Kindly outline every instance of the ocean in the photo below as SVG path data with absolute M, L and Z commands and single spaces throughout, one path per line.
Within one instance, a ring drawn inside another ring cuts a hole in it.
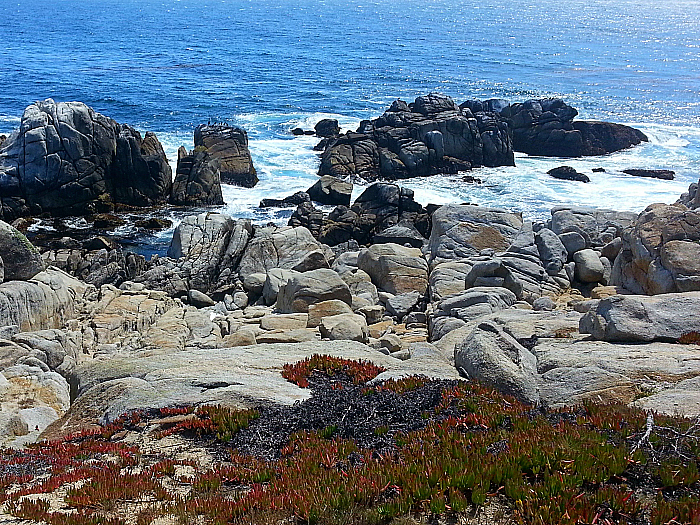
M 0 0 L 0 134 L 16 128 L 25 107 L 37 99 L 79 100 L 115 120 L 157 133 L 174 168 L 178 146 L 193 147 L 193 129 L 200 123 L 219 121 L 241 126 L 249 133 L 251 153 L 261 181 L 254 189 L 225 186 L 223 212 L 261 222 L 285 223 L 293 210 L 261 210 L 256 206 L 263 197 L 280 198 L 313 185 L 319 162 L 313 137 L 293 137 L 290 132 L 296 126 L 311 129 L 320 118 L 337 118 L 344 130 L 356 128 L 361 119 L 378 117 L 396 97 L 411 101 L 418 95 L 439 91 L 458 100 L 496 98 L 520 101 L 532 98 L 560 97 L 578 109 L 580 118 L 615 121 L 638 127 L 650 137 L 647 144 L 608 156 L 579 159 L 516 157 L 516 167 L 474 169 L 482 184 L 465 184 L 459 176 L 437 176 L 403 181 L 421 203 L 469 202 L 521 211 L 526 218 L 544 220 L 553 205 L 574 204 L 637 211 L 654 202 L 673 202 L 700 174 L 700 1 L 674 0 L 662 3 L 645 0 L 515 0 L 488 2 L 445 0 L 281 0 L 273 3 L 249 0 Z M 675 181 L 640 179 L 621 174 L 624 168 L 662 168 L 676 171 Z M 592 178 L 588 184 L 552 179 L 545 171 L 566 163 Z M 164 252 L 173 229 L 142 242 L 144 252 Z M 179 221 L 184 213 L 166 209 L 160 213 Z M 594 167 L 605 167 L 606 173 L 591 173 Z M 117 232 L 128 237 L 132 225 Z

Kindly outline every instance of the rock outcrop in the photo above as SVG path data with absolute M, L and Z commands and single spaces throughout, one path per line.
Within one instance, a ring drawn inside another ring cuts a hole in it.
M 332 175 L 340 178 L 357 177 L 370 181 L 382 178 L 391 180 L 442 173 L 453 173 L 473 167 L 510 165 L 514 164 L 510 135 L 506 124 L 492 113 L 482 111 L 474 114 L 468 109 L 461 109 L 451 98 L 438 94 L 419 97 L 411 105 L 397 99 L 381 117 L 372 121 L 363 121 L 356 132 L 350 132 L 328 142 L 322 155 L 319 175 Z
M 221 181 L 226 183 L 250 188 L 255 186 L 259 181 L 248 147 L 248 140 L 247 133 L 243 129 L 222 124 L 207 125 L 199 125 L 195 130 L 194 137 L 195 149 L 199 147 L 204 148 L 211 157 L 219 161 Z
M 579 112 L 560 99 L 550 98 L 516 103 L 506 106 L 497 114 L 510 123 L 513 137 L 513 150 L 537 156 L 575 157 L 601 155 L 625 149 L 649 140 L 642 132 L 628 126 L 607 122 L 573 120 Z
M 221 187 L 220 164 L 219 160 L 211 155 L 208 151 L 201 147 L 189 152 L 182 146 L 178 151 L 178 158 L 176 174 L 171 193 L 170 202 L 176 205 L 195 206 L 224 205 Z
M 117 122 L 96 112 L 84 104 L 76 102 L 57 103 L 48 99 L 29 106 L 24 112 L 19 129 L 5 141 L 0 149 L 0 219 L 11 220 L 21 216 L 49 213 L 53 215 L 83 215 L 107 210 L 115 204 L 126 204 L 132 206 L 150 206 L 167 202 L 171 191 L 171 171 L 161 145 L 154 134 L 149 132 L 143 137 L 134 128 Z
M 637 294 L 657 294 L 700 290 L 700 213 L 680 205 L 655 204 L 646 208 L 633 225 L 625 229 L 622 235 L 622 246 L 612 269 L 611 284 L 622 286 Z

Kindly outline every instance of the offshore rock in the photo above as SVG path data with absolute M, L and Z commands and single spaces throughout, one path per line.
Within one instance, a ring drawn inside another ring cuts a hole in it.
M 194 138 L 195 146 L 206 148 L 209 155 L 219 160 L 221 180 L 226 183 L 251 188 L 259 182 L 248 147 L 248 140 L 247 133 L 243 129 L 222 124 L 200 125 L 195 129 Z
M 166 203 L 171 193 L 171 171 L 161 145 L 154 134 L 149 132 L 144 136 L 128 125 L 120 124 L 79 102 L 58 103 L 48 99 L 30 105 L 23 114 L 19 130 L 13 133 L 0 147 L 0 219 L 11 220 L 21 216 L 49 213 L 53 215 L 84 215 L 108 210 L 116 203 L 143 207 Z
M 513 135 L 513 150 L 537 156 L 574 157 L 601 155 L 625 149 L 649 140 L 642 132 L 628 126 L 608 122 L 588 121 L 573 121 L 579 112 L 560 99 L 550 98 L 512 104 L 503 108 L 499 113 L 500 117 L 506 119 L 510 123 Z
M 442 173 L 452 173 L 480 166 L 515 165 L 507 124 L 492 113 L 478 112 L 475 116 L 469 108 L 461 109 L 450 97 L 432 93 L 426 96 L 418 97 L 411 105 L 397 99 L 382 116 L 372 121 L 364 121 L 355 133 L 350 132 L 328 142 L 322 155 L 319 175 L 332 175 L 340 178 L 357 177 L 370 181 L 382 178 L 391 180 Z

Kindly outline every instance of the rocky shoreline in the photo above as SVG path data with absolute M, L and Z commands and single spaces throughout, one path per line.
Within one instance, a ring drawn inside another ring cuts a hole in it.
M 691 415 L 700 414 L 700 368 L 695 365 L 696 346 L 683 344 L 700 326 L 694 313 L 700 304 L 700 218 L 696 183 L 673 205 L 653 204 L 640 214 L 567 206 L 553 208 L 548 222 L 532 223 L 515 212 L 466 204 L 420 205 L 411 191 L 391 182 L 375 182 L 352 202 L 353 177 L 390 179 L 513 162 L 514 150 L 563 156 L 592 155 L 632 146 L 646 139 L 638 131 L 617 124 L 573 121 L 577 110 L 553 99 L 511 105 L 504 101 L 467 102 L 458 107 L 450 98 L 432 94 L 407 104 L 397 100 L 381 118 L 362 123 L 358 132 L 341 135 L 336 121 L 321 121 L 314 132 L 322 138 L 320 178 L 308 191 L 260 206 L 297 206 L 287 226 L 259 225 L 210 211 L 187 217 L 176 228 L 166 256 L 147 258 L 129 252 L 105 237 L 53 239 L 36 249 L 16 227 L 0 222 L 4 278 L 0 288 L 0 435 L 4 444 L 16 446 L 104 424 L 130 410 L 209 402 L 248 408 L 262 401 L 287 404 L 304 397 L 304 392 L 272 376 L 285 360 L 322 353 L 381 362 L 391 377 L 419 374 L 442 379 L 475 378 L 528 403 L 552 408 L 590 400 L 629 403 L 644 408 Z M 80 210 L 108 224 L 120 217 L 96 213 L 166 203 L 203 207 L 221 202 L 221 180 L 252 187 L 257 180 L 244 131 L 215 123 L 197 127 L 194 150 L 180 149 L 174 182 L 157 138 L 106 118 L 81 104 L 44 101 L 27 108 L 20 129 L 0 146 L 2 218 L 12 220 L 27 214 L 60 216 Z M 328 213 L 317 205 L 336 206 Z M 13 222 L 22 229 L 26 218 Z
M 49 249 L 40 254 L 15 228 L 2 222 L 3 254 L 10 252 L 0 290 L 0 322 L 2 326 L 0 432 L 4 444 L 16 446 L 108 423 L 126 411 L 189 404 L 218 403 L 235 407 L 251 407 L 262 402 L 288 404 L 305 397 L 304 391 L 275 377 L 283 363 L 320 353 L 371 360 L 389 369 L 384 378 L 418 374 L 440 379 L 475 378 L 523 401 L 548 407 L 577 404 L 586 400 L 629 403 L 643 408 L 692 416 L 700 414 L 698 346 L 683 344 L 700 325 L 700 270 L 697 266 L 700 235 L 695 186 L 674 205 L 651 204 L 642 214 L 570 207 L 554 208 L 548 223 L 531 224 L 516 213 L 470 205 L 419 206 L 407 191 L 392 183 L 375 183 L 344 210 L 356 214 L 347 237 L 332 245 L 325 243 L 338 222 L 321 214 L 316 225 L 294 225 L 302 216 L 299 211 L 286 227 L 256 225 L 209 211 L 186 219 L 177 227 L 167 256 L 148 261 L 96 237 L 89 247 Z M 328 179 L 320 179 L 319 196 L 328 185 Z

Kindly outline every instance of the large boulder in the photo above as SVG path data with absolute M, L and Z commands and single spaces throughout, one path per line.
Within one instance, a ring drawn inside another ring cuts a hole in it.
M 681 205 L 654 204 L 647 207 L 633 226 L 624 230 L 622 237 L 622 248 L 615 260 L 611 277 L 611 284 L 622 286 L 637 294 L 658 294 L 700 290 L 700 214 Z
M 427 253 L 428 260 L 432 267 L 440 262 L 463 258 L 479 254 L 483 249 L 491 249 L 497 251 L 504 251 L 510 246 L 523 225 L 522 215 L 499 209 L 468 205 L 445 205 L 436 210 L 432 216 L 432 230 L 429 241 Z
M 235 220 L 228 216 L 217 213 L 208 212 L 187 217 L 176 227 L 168 252 L 168 256 L 179 261 L 179 265 L 188 279 L 192 289 L 207 292 L 218 277 L 220 263 L 229 245 L 231 234 L 236 224 Z
M 340 134 L 340 127 L 337 119 L 330 119 L 326 118 L 321 120 L 316 124 L 314 128 L 316 135 L 320 137 L 329 138 L 337 136 Z
M 0 252 L 4 265 L 4 280 L 8 281 L 15 280 L 28 280 L 44 269 L 44 263 L 41 256 L 38 251 L 20 231 L 6 223 L 0 220 Z
M 617 295 L 600 300 L 596 308 L 585 314 L 580 323 L 580 332 L 590 334 L 594 339 L 615 342 L 663 341 L 668 342 L 676 342 L 684 334 L 698 330 L 700 326 L 700 292 L 687 292 L 650 296 Z
M 195 130 L 194 135 L 195 147 L 206 148 L 207 153 L 219 161 L 221 180 L 226 183 L 246 187 L 253 187 L 259 182 L 248 147 L 248 140 L 247 133 L 243 129 L 222 124 L 206 125 L 199 125 Z
M 176 174 L 171 193 L 170 202 L 175 205 L 197 206 L 220 205 L 224 204 L 221 187 L 220 170 L 219 171 L 220 161 L 203 149 L 195 150 L 188 153 L 182 146 L 178 151 L 178 158 Z
M 366 249 L 361 250 L 358 259 L 358 267 L 369 275 L 376 286 L 380 289 L 393 294 L 401 294 L 416 291 L 422 295 L 426 292 L 428 284 L 428 265 L 420 250 L 416 248 L 409 248 L 391 243 L 373 245 Z
M 504 331 L 497 323 L 486 321 L 479 324 L 465 340 L 455 347 L 455 365 L 459 368 L 463 369 L 469 378 L 481 381 L 506 394 L 511 395 L 523 401 L 537 405 L 540 401 L 537 372 L 537 363 L 534 355 Z
M 308 313 L 311 304 L 332 300 L 339 300 L 352 305 L 352 297 L 348 285 L 331 269 L 318 269 L 311 271 L 295 274 L 280 288 L 277 299 L 277 309 L 281 312 L 287 313 L 300 312 Z
M 548 274 L 555 275 L 559 273 L 567 262 L 568 253 L 564 245 L 559 238 L 553 231 L 546 228 L 543 228 L 535 234 L 535 241 L 539 252 L 540 258 Z
M 572 206 L 558 206 L 551 209 L 552 219 L 547 223 L 547 227 L 559 235 L 571 232 L 579 233 L 585 239 L 587 247 L 600 247 L 610 242 L 621 234 L 622 230 L 635 222 L 638 214 L 631 212 L 624 212 L 586 207 Z
M 242 279 L 252 274 L 259 273 L 266 273 L 273 268 L 293 269 L 305 260 L 310 252 L 322 251 L 322 247 L 314 238 L 309 230 L 304 227 L 271 227 L 256 228 L 254 234 L 247 245 L 238 266 L 238 271 Z
M 21 216 L 48 213 L 56 215 L 83 215 L 102 211 L 117 202 L 134 206 L 149 206 L 165 203 L 170 196 L 172 181 L 172 174 L 162 147 L 155 135 L 149 132 L 144 136 L 128 125 L 120 124 L 79 102 L 58 103 L 49 99 L 29 105 L 23 114 L 19 129 L 6 140 L 0 149 L 0 218 L 10 220 Z

